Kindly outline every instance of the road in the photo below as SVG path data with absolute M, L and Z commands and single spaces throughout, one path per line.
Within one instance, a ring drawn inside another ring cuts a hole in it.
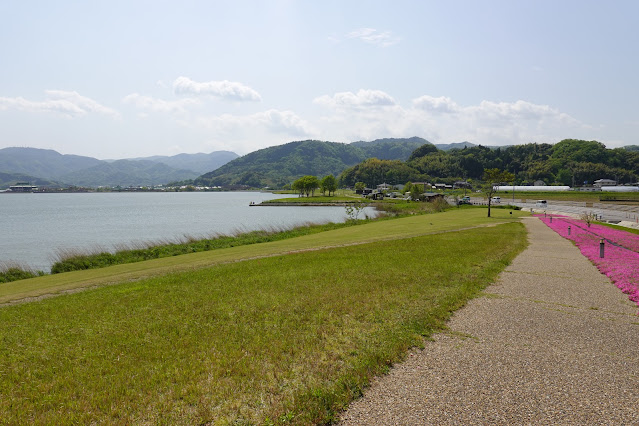
M 599 220 L 611 223 L 617 223 L 621 225 L 639 229 L 639 205 L 620 204 L 616 203 L 584 202 L 577 202 L 553 200 L 547 200 L 547 208 L 540 208 L 536 206 L 536 200 L 523 200 L 516 197 L 514 201 L 506 197 L 502 197 L 500 205 L 514 205 L 526 210 L 531 210 L 537 213 L 556 214 L 565 214 L 578 217 L 586 213 L 592 213 L 596 214 Z M 479 197 L 474 197 L 470 199 L 475 204 L 486 204 L 486 199 Z

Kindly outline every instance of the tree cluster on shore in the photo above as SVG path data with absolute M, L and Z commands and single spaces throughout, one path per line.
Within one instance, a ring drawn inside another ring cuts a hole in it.
M 514 174 L 514 184 L 521 185 L 532 184 L 540 179 L 549 185 L 556 184 L 573 186 L 588 183 L 604 178 L 612 179 L 620 183 L 633 183 L 639 181 L 639 152 L 620 148 L 608 150 L 601 142 L 567 139 L 554 145 L 533 143 L 494 149 L 480 146 L 444 151 L 438 150 L 433 144 L 425 144 L 414 151 L 407 161 L 370 159 L 344 170 L 340 175 L 339 182 L 341 186 L 352 186 L 357 182 L 364 182 L 368 187 L 384 182 L 391 184 L 404 183 L 408 181 L 436 181 L 446 183 L 465 181 L 481 180 L 485 169 L 499 169 Z
M 298 194 L 301 196 L 314 196 L 315 190 L 320 189 L 325 196 L 327 191 L 329 196 L 333 195 L 337 189 L 337 179 L 332 175 L 327 175 L 320 180 L 316 176 L 306 175 L 294 181 L 290 188 L 300 193 Z

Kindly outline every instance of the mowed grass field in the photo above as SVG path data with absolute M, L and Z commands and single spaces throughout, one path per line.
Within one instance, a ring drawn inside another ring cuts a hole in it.
M 359 395 L 370 379 L 404 357 L 410 347 L 422 345 L 423 339 L 443 327 L 448 316 L 492 281 L 526 244 L 524 227 L 505 211 L 502 217 L 484 218 L 485 209 L 463 209 L 450 212 L 374 223 L 294 239 L 105 268 L 26 280 L 36 289 L 38 280 L 69 278 L 70 286 L 82 287 L 81 274 L 88 274 L 99 287 L 67 295 L 0 308 L 0 419 L 6 424 L 204 424 L 313 424 L 330 422 L 348 402 Z M 66 284 L 43 284 L 44 291 L 56 291 Z

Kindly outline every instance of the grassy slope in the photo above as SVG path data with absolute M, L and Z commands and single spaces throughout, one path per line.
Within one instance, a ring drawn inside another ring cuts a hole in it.
M 507 210 L 493 209 L 491 218 L 486 218 L 486 211 L 482 209 L 459 209 L 442 213 L 404 218 L 396 220 L 375 222 L 369 224 L 311 235 L 298 238 L 248 246 L 235 247 L 207 252 L 196 253 L 129 264 L 117 265 L 100 269 L 70 272 L 17 281 L 0 285 L 0 303 L 57 293 L 78 288 L 100 285 L 160 275 L 168 273 L 195 269 L 217 264 L 256 257 L 270 256 L 295 251 L 325 247 L 423 235 L 430 233 L 513 220 L 526 213 L 514 211 L 512 217 Z
M 496 274 L 525 246 L 525 230 L 519 223 L 411 238 L 396 238 L 421 233 L 438 223 L 441 230 L 485 222 L 467 211 L 462 215 L 456 213 L 385 222 L 395 230 L 368 237 L 394 239 L 358 245 L 258 259 L 158 277 L 0 309 L 0 372 L 0 418 L 9 423 L 67 424 L 76 423 L 116 423 L 213 424 L 282 423 L 308 424 L 328 421 L 365 386 L 373 374 L 378 374 L 403 357 L 409 347 L 421 344 L 423 337 L 442 327 L 449 315 L 496 278 Z M 358 234 L 325 236 L 321 240 L 302 237 L 295 248 L 367 239 Z

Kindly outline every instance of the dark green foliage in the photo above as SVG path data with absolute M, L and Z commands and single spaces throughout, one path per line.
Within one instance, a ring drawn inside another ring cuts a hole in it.
M 299 192 L 301 197 L 303 194 L 307 197 L 314 195 L 314 190 L 320 187 L 320 182 L 316 176 L 307 175 L 300 178 L 293 182 L 291 186 L 292 189 Z
M 384 183 L 393 184 L 402 184 L 410 180 L 417 180 L 418 173 L 412 168 L 404 162 L 397 160 L 380 160 L 376 158 L 371 158 L 359 164 L 347 169 L 341 174 L 339 179 L 341 186 L 353 186 L 358 182 L 364 182 L 366 186 L 374 188 L 376 185 Z
M 40 271 L 35 272 L 18 267 L 13 267 L 13 266 L 0 271 L 0 283 L 4 283 L 16 281 L 41 276 L 45 274 L 44 272 Z
M 424 145 L 432 145 L 425 139 L 418 137 L 405 138 L 389 138 L 379 139 L 369 142 L 360 141 L 352 143 L 349 145 L 361 148 L 366 151 L 367 157 L 370 158 L 374 157 L 383 160 L 406 160 L 412 153 L 416 149 Z
M 538 180 L 542 180 L 547 184 L 580 185 L 585 181 L 591 183 L 595 180 L 603 178 L 615 179 L 620 183 L 630 183 L 639 181 L 639 152 L 620 148 L 609 150 L 600 142 L 566 139 L 554 145 L 533 143 L 493 149 L 480 145 L 447 151 L 435 150 L 432 145 L 420 147 L 405 164 L 411 178 L 406 180 L 428 181 L 432 179 L 449 183 L 466 179 L 481 180 L 485 169 L 500 169 L 515 174 L 515 184 L 531 184 Z M 348 184 L 352 180 L 350 175 L 356 167 L 343 171 L 342 180 Z M 374 182 L 381 183 L 378 177 Z
M 598 163 L 596 162 L 607 162 L 609 155 L 609 151 L 602 143 L 595 141 L 589 141 L 570 139 L 566 139 L 559 142 L 553 146 L 552 151 L 553 159 L 566 161 Z
M 385 139 L 369 142 L 355 142 L 351 144 L 311 140 L 292 142 L 283 145 L 261 149 L 234 160 L 214 171 L 198 177 L 194 182 L 199 185 L 218 186 L 245 185 L 249 187 L 258 187 L 265 186 L 280 188 L 305 175 L 320 176 L 332 175 L 337 176 L 345 169 L 372 157 L 393 160 L 406 160 L 414 149 L 428 142 L 420 138 L 408 139 Z M 251 173 L 260 180 L 246 183 L 247 173 Z M 260 186 L 250 184 L 259 182 Z
M 413 151 L 408 159 L 408 161 L 414 160 L 432 153 L 437 153 L 438 151 L 437 147 L 435 145 L 428 143 L 426 143 L 415 150 Z
M 336 191 L 338 187 L 336 178 L 332 175 L 328 175 L 321 179 L 320 184 L 320 188 L 324 194 L 328 191 L 329 195 L 329 196 Z

